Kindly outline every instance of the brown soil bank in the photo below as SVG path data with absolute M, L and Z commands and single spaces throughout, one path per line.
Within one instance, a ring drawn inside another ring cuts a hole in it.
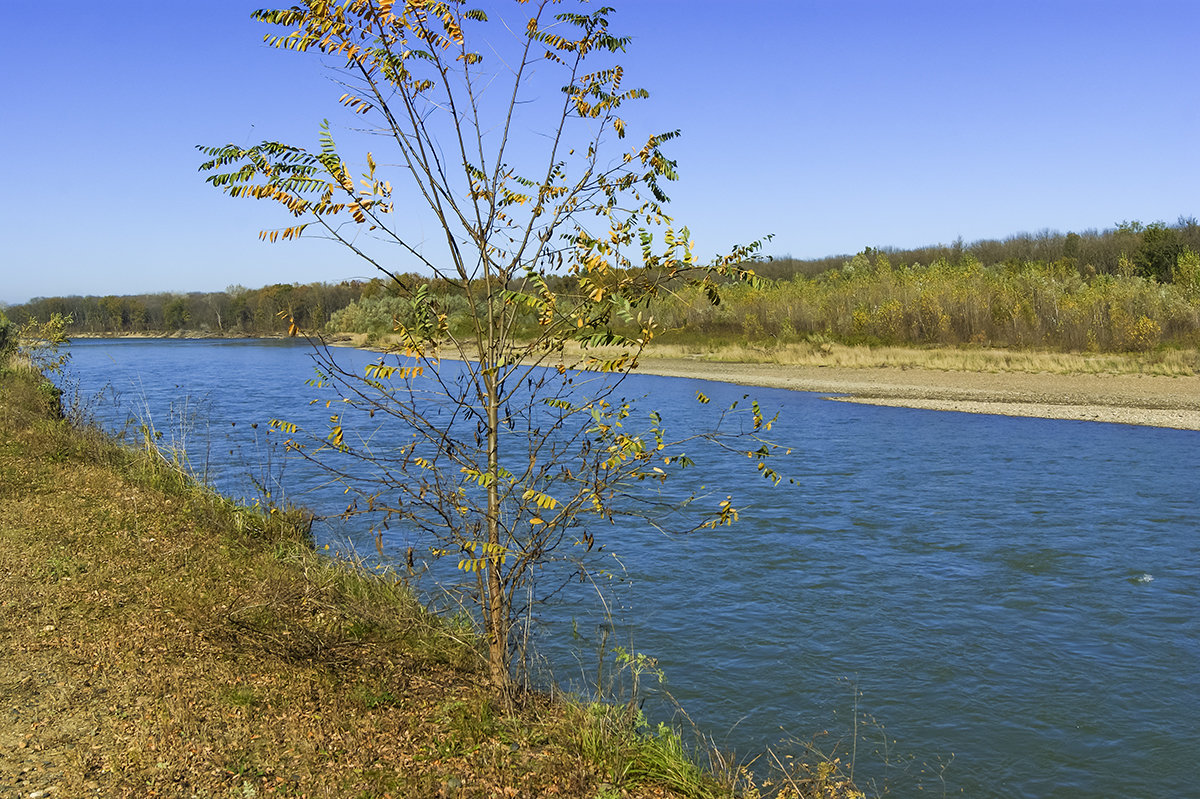
M 837 399 L 861 403 L 977 413 L 1095 421 L 1200 430 L 1200 376 L 1061 374 L 1018 372 L 991 373 L 914 368 L 860 368 L 762 363 L 729 363 L 697 359 L 645 357 L 639 371 L 666 376 L 693 377 L 733 383 L 841 395 Z

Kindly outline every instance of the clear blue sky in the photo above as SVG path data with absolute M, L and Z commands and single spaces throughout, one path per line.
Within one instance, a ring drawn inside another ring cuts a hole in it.
M 636 37 L 626 60 L 628 80 L 653 92 L 638 113 L 646 127 L 684 131 L 671 150 L 683 177 L 671 190 L 675 219 L 690 226 L 704 256 L 773 232 L 769 253 L 807 257 L 856 252 L 866 246 L 907 246 L 1005 236 L 1022 231 L 1104 228 L 1126 219 L 1173 222 L 1181 215 L 1200 215 L 1200 76 L 1195 54 L 1200 8 L 1197 0 L 1109 1 L 837 0 L 606 0 L 617 8 L 614 28 Z M 369 275 L 368 268 L 326 241 L 263 245 L 256 231 L 288 222 L 275 205 L 229 200 L 203 183 L 194 145 L 279 139 L 313 147 L 321 118 L 330 117 L 335 133 L 348 121 L 335 102 L 340 93 L 316 59 L 266 48 L 249 13 L 269 0 L 62 2 L 50 9 L 42 0 L 4 0 L 5 44 L 0 53 L 4 108 L 0 132 L 5 164 L 0 206 L 0 302 L 18 303 L 33 296 L 219 290 L 231 284 L 330 281 Z

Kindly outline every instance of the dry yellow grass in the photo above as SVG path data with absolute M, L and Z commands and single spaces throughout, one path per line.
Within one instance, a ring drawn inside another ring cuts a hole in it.
M 826 342 L 767 345 L 734 343 L 722 345 L 653 344 L 643 356 L 644 360 L 687 358 L 724 363 L 770 364 L 868 369 L 880 368 L 917 369 L 992 373 L 1011 372 L 1062 374 L 1146 374 L 1172 376 L 1190 376 L 1200 373 L 1200 352 L 1193 350 L 1169 350 L 1147 353 L 1106 353 L 1102 354 L 992 349 L 925 348 L 853 346 Z
M 773 364 L 792 366 L 861 369 L 894 368 L 989 373 L 1019 372 L 1070 375 L 1132 375 L 1191 376 L 1200 374 L 1200 349 L 1170 349 L 1141 353 L 1081 353 L 1052 351 L 941 347 L 916 347 L 851 345 L 816 340 L 796 343 L 745 342 L 681 344 L 654 342 L 642 355 L 642 361 L 688 359 L 726 364 Z M 332 339 L 339 345 L 370 349 L 385 349 L 396 344 L 396 336 L 384 336 L 369 341 L 367 334 L 339 334 Z M 582 361 L 586 356 L 611 357 L 621 353 L 615 349 L 584 350 L 575 342 L 568 342 L 563 354 L 568 364 Z

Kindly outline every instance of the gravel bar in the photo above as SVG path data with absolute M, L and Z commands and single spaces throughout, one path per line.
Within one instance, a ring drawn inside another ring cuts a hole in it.
M 924 369 L 819 367 L 761 363 L 738 363 L 643 357 L 638 368 L 640 372 L 671 377 L 686 377 L 757 386 L 815 392 L 840 401 L 945 411 L 1088 421 L 1200 430 L 1200 376 L 1175 377 L 1152 375 L 1059 374 L 1018 372 L 988 373 Z

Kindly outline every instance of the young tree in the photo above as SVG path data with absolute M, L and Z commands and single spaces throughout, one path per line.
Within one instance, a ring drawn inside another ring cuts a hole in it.
M 1171 280 L 1179 257 L 1185 249 L 1177 231 L 1161 222 L 1156 222 L 1146 226 L 1142 232 L 1141 244 L 1134 259 L 1142 274 L 1163 282 Z
M 70 358 L 70 352 L 59 350 L 70 342 L 66 333 L 74 318 L 53 312 L 45 323 L 40 323 L 35 316 L 29 316 L 22 325 L 15 324 L 0 311 L 0 369 L 8 366 L 9 362 L 18 356 L 43 373 L 60 373 Z
M 625 107 L 648 92 L 626 86 L 624 70 L 612 60 L 629 42 L 609 31 L 611 8 L 551 0 L 488 3 L 488 12 L 451 0 L 308 0 L 290 9 L 255 11 L 254 18 L 283 29 L 265 40 L 280 49 L 325 54 L 344 88 L 340 103 L 372 121 L 386 154 L 367 153 L 357 178 L 339 153 L 327 121 L 321 127 L 319 152 L 269 140 L 253 146 L 202 147 L 207 181 L 230 196 L 278 201 L 297 219 L 296 224 L 259 234 L 273 243 L 316 233 L 343 243 L 389 279 L 389 289 L 407 301 L 406 313 L 393 321 L 400 345 L 361 374 L 344 369 L 327 348 L 318 347 L 318 385 L 338 393 L 328 430 L 307 441 L 293 422 L 275 420 L 293 448 L 343 477 L 357 499 L 347 511 L 379 514 L 377 530 L 395 522 L 426 535 L 434 556 L 449 555 L 472 581 L 486 638 L 491 681 L 508 685 L 515 623 L 547 564 L 568 560 L 582 570 L 600 529 L 624 514 L 685 531 L 729 523 L 738 516 L 729 496 L 706 505 L 698 495 L 674 496 L 649 489 L 692 463 L 685 445 L 703 439 L 743 452 L 772 481 L 779 478 L 766 463 L 774 448 L 760 437 L 771 425 L 755 405 L 719 415 L 711 429 L 671 439 L 657 413 L 642 415 L 617 390 L 657 331 L 650 304 L 680 286 L 699 286 L 715 304 L 723 282 L 758 280 L 751 268 L 758 242 L 705 264 L 694 256 L 687 229 L 672 229 L 662 184 L 675 178 L 675 164 L 660 150 L 677 132 L 656 134 L 625 150 Z M 405 432 L 400 445 L 382 452 L 352 419 L 366 417 Z M 408 222 L 419 204 L 435 223 L 438 242 L 431 246 Z M 387 168 L 399 174 L 403 192 L 384 175 Z M 404 274 L 413 268 L 430 276 L 425 282 Z

